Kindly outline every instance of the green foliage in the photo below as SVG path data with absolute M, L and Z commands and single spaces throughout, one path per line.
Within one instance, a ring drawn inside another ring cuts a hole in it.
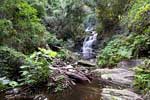
M 18 86 L 19 86 L 18 82 L 14 81 L 10 81 L 8 85 L 13 88 L 17 87 Z
M 135 88 L 140 90 L 142 93 L 146 93 L 146 92 L 150 91 L 150 59 L 146 59 L 144 65 L 138 66 L 135 68 L 135 72 L 136 72 L 134 84 Z
M 138 33 L 141 33 L 139 34 L 143 33 L 143 29 L 144 30 L 148 27 L 149 19 L 149 9 L 148 11 L 150 2 L 149 0 L 133 0 L 134 1 L 131 1 L 129 9 L 128 7 L 128 11 L 126 14 L 125 12 L 121 19 L 120 24 L 122 26 L 128 30 Z
M 26 0 L 28 3 L 38 11 L 38 16 L 41 18 L 47 15 L 47 11 L 48 11 L 50 6 L 49 5 L 48 0 Z
M 39 52 L 35 52 L 26 59 L 27 60 L 26 64 L 20 67 L 21 69 L 21 74 L 22 72 L 21 76 L 23 77 L 21 80 L 22 83 L 25 84 L 37 84 L 41 82 L 45 82 L 47 81 L 49 76 L 51 75 L 52 71 L 49 67 L 49 65 L 50 67 L 52 63 L 52 59 L 56 57 L 57 55 L 57 53 L 51 50 L 47 50 L 39 48 L 41 49 L 38 50 L 40 50 Z
M 100 32 L 104 30 L 107 31 L 105 30 L 109 30 L 113 28 L 113 26 L 117 25 L 119 21 L 119 17 L 126 11 L 127 6 L 130 2 L 130 0 L 94 0 L 97 2 L 96 9 L 97 16 L 100 23 L 100 26 L 99 24 L 98 29 Z
M 61 75 L 57 77 L 56 84 L 55 82 L 56 87 L 54 91 L 55 92 L 59 92 L 63 90 L 65 90 L 63 89 L 67 87 L 65 85 L 67 84 L 64 84 L 65 80 L 65 76 Z
M 15 87 L 19 86 L 18 82 L 9 80 L 5 77 L 0 77 L 0 90 L 7 89 L 11 87 L 11 88 L 15 88 Z
M 58 57 L 63 59 L 67 58 L 67 50 L 61 49 L 63 50 L 59 51 L 59 53 Z
M 8 38 L 9 38 L 10 34 L 11 36 L 11 31 L 13 28 L 12 22 L 10 20 L 4 19 L 0 19 L 0 45 L 2 42 L 3 41 Z M 5 38 L 4 39 L 4 37 L 5 37 Z
M 114 9 L 119 6 L 115 6 L 114 7 L 112 6 L 108 6 L 108 8 L 113 8 L 113 9 L 108 9 L 112 14 L 109 15 L 111 16 L 105 16 L 111 19 L 115 18 L 115 14 L 120 19 L 121 27 L 123 24 L 123 31 L 126 32 L 130 32 L 130 35 L 128 36 L 121 36 L 117 37 L 109 42 L 108 43 L 106 47 L 102 50 L 98 59 L 99 59 L 98 64 L 102 66 L 108 66 L 115 65 L 120 61 L 125 59 L 129 59 L 133 57 L 137 57 L 139 55 L 141 47 L 142 48 L 146 49 L 144 50 L 149 50 L 150 40 L 149 29 L 150 31 L 149 23 L 150 25 L 149 13 L 150 9 L 149 0 L 136 0 L 132 1 L 125 1 L 124 3 L 123 5 L 119 5 L 122 6 L 124 8 L 123 6 L 125 6 L 124 4 L 129 4 L 130 5 L 126 5 L 127 9 L 125 13 L 124 12 L 122 8 L 118 9 L 120 11 L 118 11 Z M 103 13 L 100 16 L 105 19 L 105 17 L 103 17 Z M 119 1 L 114 1 L 114 4 L 116 3 Z M 116 13 L 114 12 L 113 11 L 113 10 L 117 11 Z M 102 12 L 104 11 L 103 10 L 99 10 Z M 120 16 L 123 14 L 124 13 L 124 16 Z M 118 12 L 121 11 L 121 13 Z M 101 14 L 101 13 L 97 13 L 100 14 Z M 108 14 L 110 13 L 105 13 Z M 137 34 L 132 34 L 135 33 Z M 108 3 L 110 3 L 109 1 Z M 103 29 L 102 27 L 101 29 Z
M 50 82 L 47 84 L 48 88 L 48 90 L 50 93 L 53 89 L 53 92 L 61 92 L 66 88 L 68 87 L 68 80 L 67 80 L 65 75 L 63 75 L 59 74 L 61 75 L 56 75 L 54 78 L 54 82 L 56 83 Z
M 0 90 L 2 90 L 6 88 L 7 88 L 7 83 L 8 85 L 10 81 L 5 78 L 7 77 L 0 77 Z
M 3 89 L 9 87 L 13 87 L 13 88 L 17 86 L 23 85 L 25 84 L 36 85 L 43 82 L 47 82 L 53 71 L 50 68 L 50 66 L 52 66 L 53 59 L 57 57 L 62 57 L 62 54 L 60 50 L 60 53 L 55 52 L 51 50 L 47 50 L 45 49 L 39 48 L 39 52 L 35 52 L 28 57 L 28 56 L 23 55 L 23 54 L 12 49 L 7 47 L 2 47 L 1 45 L 0 50 L 0 71 L 1 69 L 0 77 L 4 77 L 4 76 L 8 79 L 2 78 L 0 78 L 0 89 Z M 60 78 L 61 79 L 57 81 L 56 86 L 56 91 L 59 91 L 63 85 L 63 83 L 61 83 L 62 79 Z M 6 80 L 9 79 L 11 80 Z M 16 81 L 13 81 L 14 80 Z
M 17 4 L 16 7 L 16 8 L 19 10 L 14 13 L 16 14 L 14 14 L 16 19 L 14 20 L 17 20 L 18 18 L 18 20 L 23 18 L 25 20 L 30 20 L 34 22 L 35 20 L 35 22 L 38 21 L 37 14 L 37 10 L 31 7 L 28 3 L 24 2 L 21 2 Z
M 109 42 L 108 42 L 107 46 L 103 49 L 99 55 L 98 62 L 99 65 L 102 66 L 111 66 L 115 65 L 120 61 L 125 59 L 129 59 L 133 57 L 137 56 L 138 52 L 139 49 L 143 46 L 149 45 L 147 44 L 146 44 L 149 38 L 150 37 L 148 37 L 144 35 L 140 35 L 132 34 L 127 37 L 125 36 L 120 36 L 116 37 Z
M 140 8 L 139 9 L 131 23 L 131 26 L 128 27 L 131 28 L 132 31 L 135 32 L 139 33 L 143 33 L 143 31 L 149 27 L 150 23 L 150 19 L 149 15 L 150 17 L 149 11 L 150 13 L 150 4 L 147 4 L 145 5 Z
M 20 73 L 20 69 L 21 71 L 20 66 L 24 64 L 25 64 L 25 58 L 27 57 L 20 52 L 15 51 L 14 49 L 3 46 L 0 46 L 0 71 L 1 69 L 0 78 L 0 90 L 10 88 L 8 87 L 13 87 L 13 88 L 19 85 L 16 81 L 19 79 L 21 74 Z
M 148 28 L 143 31 L 143 33 L 148 35 L 149 37 L 150 35 L 150 26 L 148 26 Z
M 0 81 L 0 90 L 3 90 L 5 87 Z
M 1 69 L 0 77 L 2 77 L 7 76 L 5 77 L 9 78 L 13 80 L 16 80 L 19 76 L 19 67 L 24 64 L 25 56 L 26 55 L 21 54 L 23 53 L 18 52 L 11 48 L 0 46 L 0 71 Z
M 39 49 L 43 54 L 47 55 L 52 58 L 55 58 L 57 56 L 57 52 L 51 51 L 53 50 L 48 50 L 39 48 Z
M 5 0 L 3 4 L 1 6 L 0 12 L 2 12 L 5 17 L 1 19 L 0 20 L 0 34 L 2 39 L 1 40 L 1 44 L 6 45 L 10 47 L 12 47 L 20 51 L 26 52 L 30 52 L 32 51 L 39 46 L 43 45 L 45 40 L 46 31 L 45 27 L 41 24 L 40 20 L 37 15 L 38 15 L 37 10 L 30 5 L 26 2 L 22 0 Z
M 64 42 L 62 39 L 57 39 L 55 35 L 50 34 L 48 37 L 47 42 L 48 45 L 53 46 L 63 46 Z
M 48 2 L 50 6 L 49 9 L 52 12 L 48 12 L 47 17 L 45 17 L 45 23 L 50 31 L 52 33 L 56 33 L 58 38 L 64 39 L 65 40 L 69 38 L 71 38 L 75 40 L 76 40 L 76 38 L 81 36 L 81 33 L 83 33 L 83 26 L 81 24 L 83 20 L 84 14 L 82 10 L 82 1 L 78 0 L 49 0 Z

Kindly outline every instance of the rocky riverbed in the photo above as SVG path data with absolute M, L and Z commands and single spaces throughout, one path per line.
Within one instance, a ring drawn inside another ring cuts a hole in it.
M 143 64 L 143 61 L 141 60 L 132 60 L 128 61 L 123 61 L 119 63 L 118 64 L 116 68 L 109 69 L 107 68 L 101 69 L 97 69 L 91 72 L 94 73 L 96 74 L 94 75 L 99 75 L 101 77 L 100 80 L 101 82 L 101 80 L 105 80 L 106 87 L 102 89 L 102 96 L 103 100 L 113 100 L 111 99 L 120 100 L 146 100 L 144 99 L 140 96 L 141 95 L 136 94 L 133 87 L 134 79 L 134 71 L 133 69 L 137 66 Z
M 63 82 L 62 84 L 69 88 L 64 90 L 63 95 L 66 94 L 65 98 L 62 99 L 65 100 L 70 100 L 71 97 L 74 96 L 80 100 L 80 98 L 84 99 L 85 100 L 90 100 L 94 98 L 94 100 L 147 100 L 143 98 L 138 94 L 137 94 L 133 87 L 134 77 L 134 68 L 135 66 L 143 64 L 143 60 L 137 60 L 123 61 L 119 63 L 118 63 L 117 67 L 111 69 L 107 68 L 99 68 L 95 66 L 97 65 L 93 62 L 82 60 L 79 61 L 69 65 L 60 61 L 57 59 L 54 63 L 54 67 L 51 68 L 55 71 L 55 72 L 54 76 L 50 79 L 52 84 L 53 83 L 57 82 L 57 79 L 59 79 L 59 76 L 64 75 L 65 77 L 65 81 L 61 81 Z M 61 97 L 62 93 L 57 93 L 57 95 L 53 94 L 50 94 L 46 92 L 42 92 L 45 90 L 40 89 L 39 93 L 37 93 L 33 95 L 27 95 L 27 91 L 23 91 L 22 88 L 18 88 L 7 91 L 1 95 L 1 99 L 5 98 L 7 100 L 63 100 L 59 97 Z M 79 91 L 81 92 L 75 92 L 75 90 Z M 70 94 L 66 93 L 68 90 Z

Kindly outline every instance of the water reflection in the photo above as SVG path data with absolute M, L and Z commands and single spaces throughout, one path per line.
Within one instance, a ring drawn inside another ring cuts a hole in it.
M 81 85 L 77 85 L 71 88 L 72 89 L 67 89 L 61 93 L 54 94 L 50 94 L 43 92 L 42 91 L 42 96 L 41 98 L 39 97 L 36 98 L 36 95 L 34 99 L 29 99 L 32 100 L 101 100 L 101 87 L 97 84 L 93 83 L 91 84 Z M 10 99 L 6 99 L 5 96 L 5 94 L 0 94 L 0 100 L 29 100 L 27 96 L 26 98 L 20 96 L 19 98 Z M 12 95 L 12 97 L 16 97 L 14 96 Z
M 89 84 L 85 85 L 78 85 L 74 87 L 71 89 L 65 91 L 65 92 L 57 94 L 54 94 L 48 95 L 49 100 L 100 100 L 101 95 L 100 97 L 100 95 L 101 91 L 100 86 L 99 86 L 95 84 Z

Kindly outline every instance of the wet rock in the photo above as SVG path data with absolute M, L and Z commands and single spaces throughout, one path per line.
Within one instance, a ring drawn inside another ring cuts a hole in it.
M 123 61 L 117 64 L 117 67 L 124 68 L 125 69 L 132 68 L 136 66 L 138 66 L 144 64 L 144 61 L 141 59 L 137 59 L 133 60 Z
M 103 99 L 101 100 L 150 100 L 148 99 L 143 99 L 138 95 L 136 93 L 132 92 L 133 90 L 133 82 L 135 73 L 132 69 L 135 67 L 143 64 L 143 61 L 141 60 L 132 60 L 128 61 L 123 61 L 119 63 L 118 64 L 116 68 L 111 69 L 105 68 L 101 69 L 97 69 L 91 72 L 94 73 L 96 76 L 97 74 L 100 78 L 100 81 L 104 83 L 105 85 L 109 86 L 109 88 L 107 87 L 106 89 L 106 87 L 102 89 L 102 97 Z M 145 96 L 145 98 L 150 98 L 147 96 Z M 119 89 L 121 88 L 122 90 Z M 108 83 L 110 84 L 107 84 Z M 117 86 L 119 87 L 116 87 Z
M 142 60 L 136 59 L 138 60 L 123 61 L 119 63 L 118 62 L 117 68 L 110 69 L 106 68 L 102 69 L 97 69 L 91 72 L 93 73 L 98 76 L 99 76 L 103 79 L 108 80 L 113 82 L 111 83 L 116 83 L 120 86 L 126 86 L 126 88 L 131 88 L 133 87 L 134 71 L 132 69 L 135 67 L 143 64 L 143 60 Z
M 89 67 L 95 67 L 96 65 L 96 63 L 91 62 L 87 60 L 79 60 L 78 63 L 78 65 L 81 65 Z
M 20 92 L 20 88 L 14 88 L 14 89 L 7 91 L 6 90 L 6 94 L 18 94 Z
M 118 68 L 110 69 L 106 68 L 104 69 L 97 69 L 92 72 L 92 73 L 99 74 L 103 80 L 104 79 L 109 80 L 114 82 L 121 86 L 123 85 L 127 87 L 132 87 L 133 80 L 134 74 L 134 72 L 126 69 Z
M 37 95 L 36 95 L 33 100 L 48 100 L 48 99 L 45 95 L 41 94 Z
M 105 88 L 103 89 L 102 90 L 102 95 L 101 93 L 102 97 L 102 100 L 145 100 L 143 99 L 138 95 L 136 93 L 123 89 L 125 90 L 121 90 L 113 89 Z

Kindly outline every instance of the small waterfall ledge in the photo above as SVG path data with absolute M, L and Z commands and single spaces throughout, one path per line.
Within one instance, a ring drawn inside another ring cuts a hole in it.
M 95 45 L 97 41 L 97 35 L 98 35 L 96 31 L 95 32 L 93 27 L 87 27 L 85 31 L 87 33 L 89 33 L 89 35 L 85 37 L 82 48 L 82 55 L 83 59 L 89 59 L 94 58 L 95 54 L 93 47 L 93 45 Z

